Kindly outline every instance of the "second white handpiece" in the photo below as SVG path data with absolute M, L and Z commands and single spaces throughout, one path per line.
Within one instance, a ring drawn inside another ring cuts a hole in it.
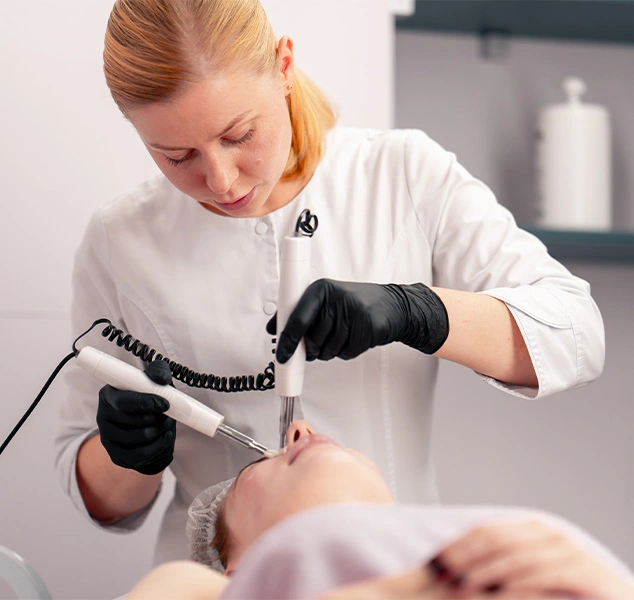
M 286 326 L 289 317 L 308 285 L 310 279 L 311 247 L 310 238 L 305 236 L 286 236 L 283 241 L 280 265 L 280 284 L 277 311 L 277 341 L 279 345 L 280 335 Z M 300 396 L 303 386 L 306 355 L 305 342 L 302 338 L 293 354 L 285 364 L 276 363 L 275 370 L 275 385 L 277 394 L 281 397 L 280 424 L 280 449 L 287 445 L 287 434 L 290 424 L 295 417 L 296 402 L 301 407 Z
M 280 283 L 277 310 L 277 340 L 279 345 L 280 335 L 287 323 L 289 316 L 309 284 L 311 257 L 311 238 L 304 236 L 286 236 L 283 241 L 280 263 Z M 275 386 L 277 394 L 283 397 L 299 397 L 302 392 L 306 354 L 304 338 L 303 337 L 294 353 L 285 364 L 276 363 L 275 370 Z

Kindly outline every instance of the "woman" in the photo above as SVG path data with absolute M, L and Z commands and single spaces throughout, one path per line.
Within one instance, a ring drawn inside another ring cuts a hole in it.
M 366 454 L 378 465 L 394 495 L 402 502 L 428 502 L 437 500 L 430 446 L 432 403 L 439 357 L 474 369 L 487 382 L 521 398 L 537 398 L 589 382 L 601 373 L 604 357 L 603 322 L 586 284 L 551 258 L 538 240 L 517 228 L 510 213 L 499 205 L 491 192 L 421 131 L 377 131 L 337 128 L 327 101 L 294 63 L 293 43 L 287 36 L 277 40 L 258 0 L 117 0 L 111 13 L 105 38 L 104 71 L 114 100 L 138 133 L 163 175 L 103 207 L 92 219 L 76 257 L 72 316 L 74 337 L 102 316 L 170 359 L 197 372 L 225 377 L 263 374 L 275 346 L 272 332 L 279 286 L 279 249 L 282 238 L 290 234 L 305 207 L 320 219 L 312 243 L 311 283 L 278 340 L 277 359 L 284 363 L 304 336 L 308 359 L 301 407 L 305 416 L 321 430 Z M 189 502 L 208 484 L 234 475 L 252 458 L 247 451 L 179 426 L 163 414 L 166 402 L 105 387 L 71 365 L 58 445 L 58 463 L 64 485 L 81 511 L 103 526 L 126 531 L 140 526 L 158 492 L 163 472 L 169 465 L 176 478 L 175 494 L 159 534 L 157 562 L 187 556 L 183 531 Z M 187 391 L 225 416 L 227 423 L 269 447 L 277 447 L 279 399 L 269 385 L 230 395 L 213 387 Z M 129 362 L 130 356 L 107 345 L 104 349 Z
M 188 532 L 192 540 L 192 556 L 198 561 L 219 570 L 218 559 L 227 567 L 228 580 L 218 573 L 187 562 L 169 563 L 150 574 L 131 592 L 131 598 L 156 598 L 156 591 L 183 598 L 196 597 L 256 600 L 260 598 L 293 599 L 321 597 L 346 598 L 420 598 L 471 598 L 497 596 L 509 598 L 565 598 L 622 599 L 634 597 L 634 579 L 626 567 L 597 542 L 566 521 L 541 512 L 503 507 L 431 507 L 395 504 L 387 486 L 375 465 L 360 453 L 342 447 L 329 437 L 315 434 L 307 422 L 294 422 L 290 426 L 288 451 L 273 459 L 251 464 L 227 486 L 213 486 L 199 495 L 191 506 Z

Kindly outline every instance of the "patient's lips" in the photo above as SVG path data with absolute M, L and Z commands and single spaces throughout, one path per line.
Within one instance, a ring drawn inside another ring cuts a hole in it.
M 288 447 L 286 453 L 286 457 L 289 465 L 293 463 L 299 454 L 307 448 L 316 444 L 327 444 L 342 447 L 332 439 L 326 436 L 317 434 L 311 434 L 300 438 L 299 440 Z

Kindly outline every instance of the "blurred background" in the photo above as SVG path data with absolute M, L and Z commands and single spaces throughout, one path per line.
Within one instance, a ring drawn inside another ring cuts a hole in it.
M 321 86 L 338 110 L 340 124 L 376 128 L 421 128 L 452 152 L 471 173 L 486 182 L 522 225 L 533 230 L 571 271 L 589 281 L 606 325 L 607 359 L 603 376 L 592 385 L 534 402 L 521 401 L 489 387 L 467 369 L 448 363 L 442 365 L 435 412 L 434 451 L 443 502 L 512 504 L 547 509 L 579 523 L 634 567 L 633 371 L 632 364 L 634 270 L 634 0 L 421 0 L 262 0 L 278 36 L 289 34 L 295 41 L 297 64 Z M 104 29 L 113 0 L 28 0 L 0 3 L 1 143 L 0 148 L 0 271 L 3 282 L 0 309 L 2 348 L 0 442 L 4 440 L 70 347 L 69 330 L 70 280 L 74 251 L 94 208 L 159 172 L 139 140 L 113 104 L 103 78 L 101 58 Z M 0 544 L 18 552 L 40 573 L 55 599 L 112 599 L 124 593 L 150 568 L 157 526 L 171 490 L 170 475 L 160 500 L 141 530 L 127 535 L 104 533 L 79 515 L 61 490 L 52 460 L 58 405 L 66 390 L 60 376 L 0 459 Z M 608 117 L 610 140 L 610 227 L 548 226 L 539 197 L 539 144 L 539 118 L 545 108 L 566 101 L 561 81 L 572 76 L 582 79 L 587 89 L 582 101 L 600 106 Z M 0 581 L 0 600 L 14 596 Z

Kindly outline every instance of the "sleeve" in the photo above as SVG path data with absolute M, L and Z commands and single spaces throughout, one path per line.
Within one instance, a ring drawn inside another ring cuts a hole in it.
M 104 384 L 77 366 L 73 360 L 66 366 L 65 379 L 67 392 L 60 409 L 58 430 L 55 441 L 55 462 L 63 490 L 67 493 L 78 510 L 98 527 L 123 532 L 136 530 L 143 523 L 160 492 L 161 487 L 149 505 L 132 515 L 106 524 L 93 519 L 86 508 L 77 483 L 76 468 L 77 453 L 83 443 L 98 433 L 96 418 L 99 388 Z M 72 280 L 73 296 L 71 310 L 71 332 L 73 341 L 91 326 L 98 318 L 107 318 L 118 327 L 125 328 L 117 296 L 116 284 L 109 268 L 107 239 L 99 212 L 90 221 L 83 239 L 76 253 Z M 113 345 L 108 352 L 126 360 L 123 351 Z M 77 346 L 96 345 L 92 338 L 84 338 Z
M 596 379 L 602 372 L 605 356 L 605 343 L 602 317 L 590 293 L 590 287 L 587 282 L 573 275 L 561 264 L 550 256 L 540 240 L 517 226 L 511 212 L 498 203 L 492 191 L 457 162 L 454 154 L 446 151 L 421 131 L 411 131 L 406 147 L 405 166 L 408 188 L 420 225 L 425 232 L 431 245 L 435 286 L 487 294 L 505 302 L 516 321 L 529 351 L 539 382 L 538 389 L 510 385 L 482 376 L 487 382 L 514 395 L 525 398 L 537 398 L 580 386 Z

